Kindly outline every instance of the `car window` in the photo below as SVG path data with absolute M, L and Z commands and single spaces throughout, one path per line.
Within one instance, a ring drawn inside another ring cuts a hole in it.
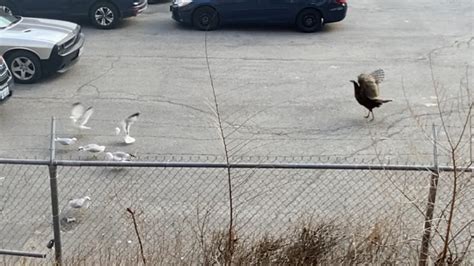
M 0 12 L 0 28 L 4 28 L 9 26 L 17 22 L 21 18 L 13 16 L 5 13 L 4 12 Z

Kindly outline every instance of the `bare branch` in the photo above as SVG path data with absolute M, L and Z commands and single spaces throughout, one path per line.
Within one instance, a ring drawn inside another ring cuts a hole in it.
M 441 107 L 441 103 L 439 97 L 440 93 L 439 92 L 438 85 L 435 78 L 433 66 L 432 57 L 434 50 L 429 53 L 428 57 L 429 61 L 430 71 L 433 88 L 435 92 L 437 104 L 438 113 L 440 117 L 442 126 L 451 149 L 453 149 L 454 146 L 451 140 L 450 135 L 446 127 L 445 119 Z
M 234 246 L 233 232 L 234 224 L 233 216 L 234 216 L 233 196 L 232 194 L 233 190 L 232 185 L 231 172 L 229 158 L 229 154 L 224 131 L 223 126 L 221 115 L 213 78 L 209 60 L 208 49 L 208 36 L 207 31 L 205 31 L 204 40 L 205 52 L 205 56 L 209 77 L 215 108 L 215 112 L 217 116 L 218 128 L 221 138 L 223 146 L 227 168 L 228 187 L 229 205 L 229 218 L 228 243 L 226 252 L 227 256 L 225 256 L 226 260 L 226 264 L 231 265 L 232 261 Z

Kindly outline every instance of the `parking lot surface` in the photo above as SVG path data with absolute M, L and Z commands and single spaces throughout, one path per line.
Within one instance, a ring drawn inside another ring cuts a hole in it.
M 287 156 L 291 158 L 329 156 L 342 158 L 408 160 L 419 162 L 430 162 L 432 146 L 422 129 L 428 129 L 432 122 L 439 123 L 435 94 L 431 80 L 429 54 L 433 51 L 432 64 L 436 78 L 443 86 L 445 97 L 459 96 L 459 83 L 473 59 L 472 33 L 474 8 L 471 0 L 451 1 L 387 1 L 364 0 L 350 2 L 347 18 L 343 22 L 327 25 L 320 33 L 304 34 L 290 27 L 256 25 L 230 26 L 207 33 L 177 24 L 170 16 L 168 3 L 151 5 L 143 15 L 125 21 L 118 29 L 103 31 L 84 24 L 86 39 L 85 50 L 79 63 L 66 73 L 52 76 L 34 85 L 18 85 L 12 98 L 0 106 L 0 158 L 47 158 L 51 116 L 58 119 L 57 135 L 74 137 L 78 133 L 71 128 L 69 118 L 71 105 L 78 101 L 96 108 L 90 122 L 92 130 L 83 132 L 79 144 L 96 143 L 106 145 L 108 150 L 122 150 L 134 153 L 144 159 L 157 155 L 209 155 L 223 157 L 224 151 L 217 124 L 211 78 L 215 89 L 229 154 L 237 159 L 243 156 Z M 394 100 L 375 110 L 375 121 L 369 122 L 363 118 L 367 111 L 354 100 L 351 79 L 355 79 L 359 73 L 372 71 L 378 68 L 385 69 L 386 79 L 381 85 L 381 98 Z M 119 121 L 134 112 L 141 112 L 140 120 L 132 126 L 132 135 L 138 140 L 134 145 L 124 146 L 113 131 Z M 60 146 L 59 157 L 74 158 L 80 155 L 74 148 Z
M 456 136 L 465 122 L 461 114 L 469 101 L 467 72 L 472 81 L 474 5 L 473 0 L 437 1 L 385 0 L 349 1 L 348 16 L 344 21 L 326 26 L 320 33 L 304 34 L 290 27 L 257 25 L 229 26 L 207 33 L 179 25 L 170 18 L 169 3 L 153 4 L 139 17 L 125 20 L 117 29 L 104 31 L 83 24 L 86 41 L 82 58 L 69 72 L 52 76 L 33 85 L 17 85 L 13 97 L 0 105 L 0 158 L 48 158 L 51 116 L 57 117 L 57 136 L 78 138 L 77 145 L 58 147 L 57 158 L 106 159 L 102 154 L 94 158 L 78 151 L 76 146 L 94 143 L 105 145 L 107 151 L 121 150 L 133 153 L 141 160 L 197 161 L 212 162 L 225 160 L 216 111 L 216 97 L 228 151 L 232 162 L 347 162 L 362 163 L 375 160 L 393 163 L 430 164 L 432 160 L 431 124 L 441 125 L 437 106 L 439 98 L 446 116 L 445 127 Z M 166 168 L 58 167 L 58 202 L 62 213 L 70 198 L 90 196 L 92 203 L 89 213 L 77 221 L 77 228 L 63 227 L 64 257 L 84 254 L 99 247 L 118 252 L 129 249 L 135 236 L 126 207 L 136 209 L 146 231 L 146 243 L 175 237 L 174 232 L 182 233 L 209 218 L 214 231 L 227 224 L 227 173 L 225 169 L 203 168 Z M 249 169 L 231 169 L 237 230 L 251 234 L 270 229 L 278 233 L 304 215 L 368 226 L 380 220 L 402 222 L 407 230 L 399 233 L 418 238 L 422 216 L 413 206 L 425 204 L 429 172 Z M 45 245 L 52 237 L 48 170 L 46 166 L 0 165 L 0 246 L 10 249 L 49 252 Z M 394 100 L 375 110 L 375 121 L 365 120 L 366 110 L 355 101 L 353 85 L 348 81 L 363 72 L 370 72 L 379 68 L 385 69 L 385 80 L 381 85 L 381 98 Z M 80 133 L 72 127 L 69 119 L 71 107 L 76 101 L 95 108 L 89 124 L 93 128 Z M 140 111 L 140 118 L 130 129 L 137 142 L 124 146 L 122 138 L 115 135 L 115 128 L 121 119 Z M 450 178 L 440 178 L 439 207 L 450 201 Z M 470 197 L 459 197 L 459 222 L 470 218 Z M 447 150 L 440 146 L 440 164 L 444 164 Z M 447 139 L 440 129 L 439 142 L 444 145 Z M 462 154 L 471 146 L 462 144 Z

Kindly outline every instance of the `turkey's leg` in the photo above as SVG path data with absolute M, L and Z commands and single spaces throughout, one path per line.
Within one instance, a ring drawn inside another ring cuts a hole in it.
M 372 119 L 369 121 L 373 121 L 375 118 L 373 111 L 369 112 L 372 114 Z
M 365 115 L 364 118 L 369 118 L 371 112 L 370 109 L 366 117 Z

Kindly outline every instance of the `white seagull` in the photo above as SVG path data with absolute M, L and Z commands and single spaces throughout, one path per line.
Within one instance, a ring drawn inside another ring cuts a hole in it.
M 72 208 L 78 209 L 79 208 L 88 208 L 90 204 L 91 198 L 88 196 L 86 196 L 82 198 L 71 199 L 69 200 L 68 205 Z
M 60 217 L 61 229 L 64 231 L 68 231 L 73 230 L 77 226 L 84 220 L 84 216 L 86 213 L 86 211 L 89 207 L 92 199 L 88 196 L 84 196 L 86 197 L 71 199 L 68 202 L 68 203 L 60 213 Z
M 122 121 L 120 123 L 120 127 L 116 127 L 115 132 L 116 130 L 116 135 L 119 135 L 122 130 L 125 134 L 124 140 L 126 144 L 131 144 L 135 142 L 135 138 L 131 137 L 130 134 L 130 128 L 133 123 L 137 120 L 140 114 L 139 112 L 138 112 L 131 115 Z
M 130 161 L 132 157 L 135 158 L 136 156 L 132 154 L 120 151 L 116 151 L 118 152 L 108 152 L 105 154 L 107 159 L 107 160 L 114 161 Z
M 78 147 L 78 150 L 81 151 L 87 151 L 91 153 L 99 153 L 104 152 L 106 147 L 96 144 L 89 144 L 87 145 Z
M 85 107 L 79 102 L 75 103 L 74 103 L 72 107 L 70 119 L 72 120 L 74 126 L 80 129 L 91 129 L 90 127 L 86 126 L 86 125 L 94 111 L 93 107 L 88 107 L 86 110 Z
M 71 145 L 75 143 L 76 143 L 77 139 L 78 138 L 72 137 L 74 138 L 61 138 L 57 137 L 56 136 L 55 141 L 63 145 Z

